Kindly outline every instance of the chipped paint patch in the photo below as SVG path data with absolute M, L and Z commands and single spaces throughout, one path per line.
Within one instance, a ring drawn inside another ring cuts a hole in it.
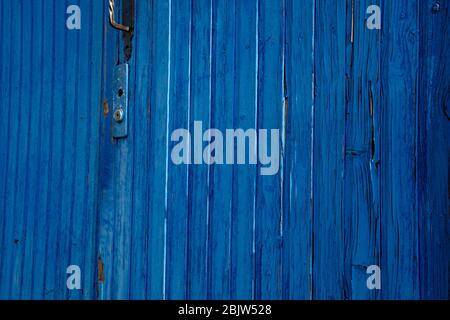
M 103 114 L 106 119 L 109 113 L 109 105 L 107 100 L 105 100 L 103 104 Z

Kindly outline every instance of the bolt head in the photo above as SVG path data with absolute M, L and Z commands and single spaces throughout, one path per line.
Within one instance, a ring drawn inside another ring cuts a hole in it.
M 122 122 L 124 117 L 124 113 L 122 109 L 118 109 L 114 112 L 113 117 L 114 119 L 117 123 L 121 123 Z

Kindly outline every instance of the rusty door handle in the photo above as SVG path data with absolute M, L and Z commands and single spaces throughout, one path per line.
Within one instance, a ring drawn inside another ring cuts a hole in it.
M 130 30 L 131 29 L 127 26 L 125 26 L 116 22 L 115 19 L 115 1 L 113 0 L 109 0 L 109 19 L 110 23 L 114 28 L 122 31 L 129 32 Z

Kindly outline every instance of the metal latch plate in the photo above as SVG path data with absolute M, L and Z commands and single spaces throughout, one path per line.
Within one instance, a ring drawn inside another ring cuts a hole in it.
M 113 137 L 117 139 L 127 137 L 128 133 L 128 64 L 122 64 L 115 67 L 114 71 L 113 92 Z

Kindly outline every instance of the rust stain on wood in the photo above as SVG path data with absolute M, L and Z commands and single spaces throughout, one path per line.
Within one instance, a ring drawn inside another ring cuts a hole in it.
M 103 114 L 105 118 L 108 116 L 109 112 L 109 105 L 107 100 L 105 98 L 105 100 L 103 104 Z
M 101 256 L 100 258 L 99 256 L 98 261 L 98 283 L 104 283 L 104 278 L 105 280 L 104 273 L 104 264 Z

